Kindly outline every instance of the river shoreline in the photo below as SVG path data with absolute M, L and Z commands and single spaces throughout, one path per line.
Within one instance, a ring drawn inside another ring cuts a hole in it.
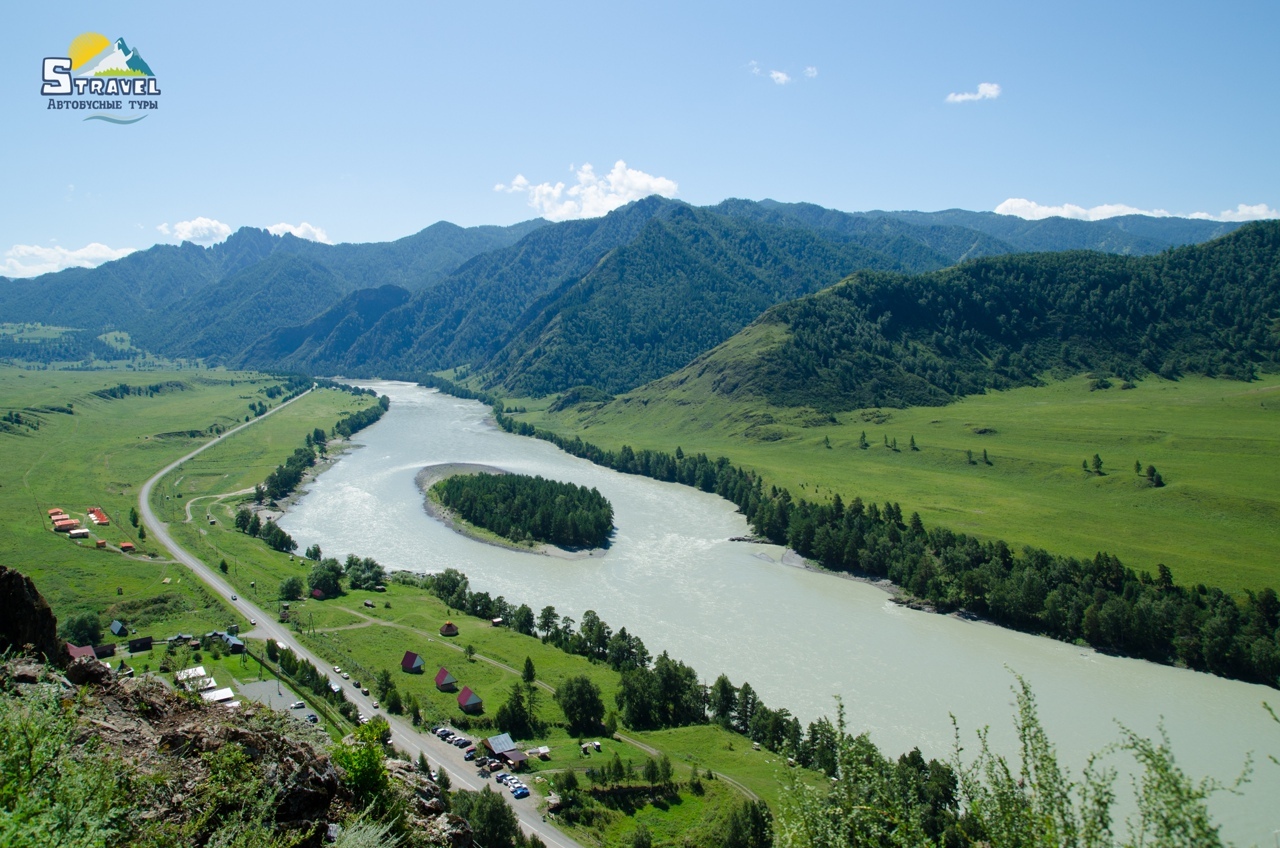
M 430 490 L 433 485 L 442 480 L 461 474 L 507 474 L 511 472 L 494 466 L 472 463 L 451 462 L 425 466 L 414 476 L 415 483 L 423 497 L 423 507 L 428 516 L 440 522 L 453 531 L 472 540 L 496 547 L 519 552 L 552 557 L 565 560 L 576 560 L 601 556 L 605 553 L 604 549 L 570 550 L 546 543 L 534 544 L 521 544 L 482 530 L 464 520 L 432 497 Z

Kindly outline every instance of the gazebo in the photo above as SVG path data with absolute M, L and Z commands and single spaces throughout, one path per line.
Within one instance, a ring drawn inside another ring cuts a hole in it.
M 440 627 L 439 631 L 442 636 L 450 637 L 458 635 L 458 628 L 451 620 L 446 622 Z

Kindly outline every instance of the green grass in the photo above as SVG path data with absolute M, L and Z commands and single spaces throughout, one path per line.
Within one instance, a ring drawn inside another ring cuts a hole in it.
M 236 614 L 210 594 L 184 567 L 176 564 L 150 539 L 142 542 L 127 518 L 142 483 L 158 469 L 208 439 L 162 435 L 242 422 L 249 399 L 266 400 L 261 390 L 280 381 L 263 375 L 220 371 L 157 372 L 134 376 L 113 372 L 53 371 L 0 367 L 0 409 L 15 409 L 40 421 L 40 428 L 0 434 L 0 560 L 30 575 L 60 620 L 83 610 L 97 612 L 108 625 L 118 604 L 141 601 L 170 593 L 178 598 L 170 614 L 137 628 L 139 635 L 166 636 L 176 632 L 201 632 L 237 621 Z M 328 391 L 304 398 L 279 415 L 298 428 L 298 438 L 313 426 L 330 426 L 336 418 L 321 399 L 327 396 L 354 401 L 350 395 Z M 180 379 L 187 389 L 151 396 L 103 399 L 91 393 L 124 382 L 143 385 Z M 92 532 L 91 539 L 81 544 L 50 531 L 46 510 L 56 506 L 67 510 Z M 99 529 L 86 519 L 90 505 L 103 507 L 112 523 Z M 138 544 L 139 556 L 129 558 L 112 548 L 125 540 Z M 246 431 L 269 430 L 262 438 L 271 440 L 270 417 Z M 276 450 L 280 461 L 295 447 L 292 431 L 289 445 Z M 70 406 L 75 414 L 28 410 Z M 113 547 L 98 551 L 92 542 L 101 538 Z M 314 423 L 306 419 L 310 408 L 319 416 Z
M 663 393 L 645 387 L 602 408 L 588 406 L 550 416 L 546 400 L 506 399 L 531 410 L 520 419 L 615 450 L 621 446 L 724 455 L 802 498 L 826 500 L 838 492 L 845 500 L 898 501 L 907 515 L 918 510 L 926 524 L 1088 558 L 1101 549 L 1117 555 L 1130 567 L 1154 573 L 1157 563 L 1167 563 L 1179 583 L 1215 585 L 1234 592 L 1280 585 L 1280 486 L 1280 377 L 1271 374 L 1251 383 L 1191 377 L 1176 382 L 1150 377 L 1129 390 L 1090 391 L 1083 376 L 1049 385 L 971 397 L 945 407 L 853 411 L 838 415 L 836 424 L 813 412 L 728 400 L 694 378 Z M 1148 489 L 1133 468 L 1135 460 L 1157 467 L 1168 486 Z M 1104 477 L 1082 472 L 1080 463 L 1098 453 L 1104 461 Z M 864 430 L 871 447 L 859 450 L 859 436 Z M 884 447 L 885 438 L 897 440 L 897 452 Z M 913 435 L 920 450 L 907 448 Z

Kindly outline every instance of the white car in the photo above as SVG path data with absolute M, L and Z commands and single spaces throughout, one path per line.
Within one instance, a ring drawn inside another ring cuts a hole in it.
M 379 707 L 379 702 L 377 701 L 373 701 L 372 704 L 373 709 L 378 709 Z

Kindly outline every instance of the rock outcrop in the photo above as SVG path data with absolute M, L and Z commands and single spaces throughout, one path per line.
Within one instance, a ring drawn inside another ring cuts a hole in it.
M 30 578 L 11 568 L 0 566 L 0 610 L 6 611 L 0 617 L 0 652 L 11 649 L 40 656 L 47 662 L 60 666 L 65 664 L 66 656 L 57 637 L 57 622 L 48 604 L 36 589 Z

